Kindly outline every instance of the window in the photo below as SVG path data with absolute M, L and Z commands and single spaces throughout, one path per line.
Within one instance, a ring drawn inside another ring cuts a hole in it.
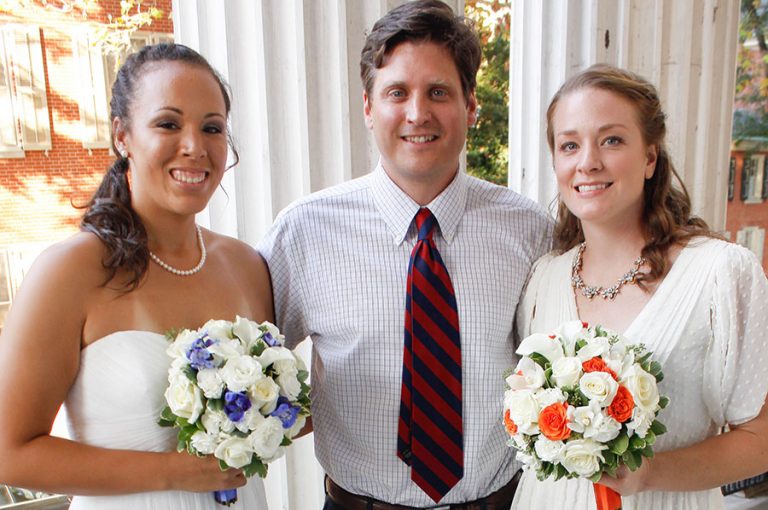
M 764 154 L 745 156 L 743 164 L 741 190 L 741 199 L 748 203 L 757 203 L 767 196 L 765 186 L 766 188 L 765 170 L 766 158 Z
M 50 124 L 46 94 L 45 77 L 39 28 L 14 25 L 6 25 L 0 29 L 0 59 L 2 63 L 0 82 L 0 104 L 4 113 L 0 119 L 0 157 L 23 157 L 25 150 L 49 150 L 51 146 Z
M 734 196 L 735 182 L 736 162 L 735 158 L 731 157 L 729 166 L 728 187 L 728 191 L 727 200 L 732 201 Z
M 82 135 L 82 145 L 86 148 L 110 148 L 111 127 L 109 119 L 109 102 L 111 98 L 111 90 L 120 62 L 125 59 L 124 55 L 117 56 L 103 51 L 96 43 L 96 38 L 92 32 L 80 31 L 73 34 L 73 54 L 80 76 L 84 77 L 83 85 L 80 89 L 79 105 Z M 136 51 L 144 46 L 161 42 L 173 42 L 172 34 L 147 33 L 137 32 L 131 35 L 131 51 Z
M 765 230 L 762 228 L 754 226 L 749 226 L 742 229 L 737 232 L 736 242 L 752 251 L 757 257 L 759 261 L 763 261 L 763 257 L 765 234 Z

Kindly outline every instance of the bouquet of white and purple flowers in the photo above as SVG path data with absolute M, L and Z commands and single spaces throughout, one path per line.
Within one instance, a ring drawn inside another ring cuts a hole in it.
M 659 394 L 657 384 L 663 377 L 660 363 L 651 360 L 651 355 L 642 344 L 629 344 L 618 333 L 579 321 L 572 321 L 559 326 L 552 335 L 534 334 L 524 339 L 516 352 L 522 356 L 514 372 L 506 378 L 508 389 L 505 394 L 503 418 L 506 430 L 511 437 L 508 444 L 518 450 L 518 459 L 536 471 L 539 480 L 551 476 L 555 479 L 581 477 L 597 483 L 603 473 L 614 475 L 620 463 L 635 471 L 640 465 L 643 457 L 653 457 L 652 447 L 657 436 L 667 430 L 656 418 L 659 411 L 668 405 L 669 399 Z M 621 507 L 619 494 L 596 483 L 595 490 L 599 509 Z
M 168 336 L 172 343 L 166 351 L 172 358 L 165 398 L 168 406 L 163 410 L 159 424 L 178 427 L 178 449 L 198 455 L 214 454 L 222 468 L 242 468 L 247 477 L 257 474 L 262 477 L 266 476 L 268 463 L 280 457 L 304 425 L 310 409 L 309 387 L 306 383 L 308 372 L 301 358 L 282 345 L 284 339 L 277 328 L 269 322 L 257 323 L 238 316 L 235 321 L 211 320 L 197 330 L 185 330 Z M 236 500 L 236 490 L 214 492 L 217 502 L 228 505 Z

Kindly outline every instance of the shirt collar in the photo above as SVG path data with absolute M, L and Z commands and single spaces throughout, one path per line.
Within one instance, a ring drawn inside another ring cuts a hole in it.
M 387 174 L 379 162 L 371 177 L 371 190 L 374 201 L 387 226 L 395 244 L 399 245 L 405 240 L 414 217 L 419 210 L 420 206 L 395 184 Z M 465 209 L 467 197 L 467 176 L 460 170 L 454 179 L 433 201 L 426 205 L 436 218 L 442 236 L 448 243 L 452 242 Z

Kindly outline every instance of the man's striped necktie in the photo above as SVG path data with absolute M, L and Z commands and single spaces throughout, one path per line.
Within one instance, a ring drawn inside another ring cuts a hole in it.
M 411 469 L 411 479 L 437 503 L 463 476 L 462 376 L 461 363 L 461 349 L 456 299 L 449 275 L 432 237 L 438 222 L 428 209 L 421 207 L 415 218 L 419 238 L 412 252 L 408 271 L 406 301 L 404 354 L 397 454 Z

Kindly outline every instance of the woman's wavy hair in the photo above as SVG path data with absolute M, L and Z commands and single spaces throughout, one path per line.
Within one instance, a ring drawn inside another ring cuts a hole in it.
M 94 233 L 105 245 L 106 251 L 102 263 L 108 274 L 104 285 L 113 280 L 118 270 L 125 270 L 129 276 L 121 288 L 127 292 L 136 290 L 147 270 L 149 261 L 149 252 L 145 227 L 132 206 L 130 189 L 127 177 L 130 162 L 115 148 L 115 132 L 112 136 L 112 148 L 118 157 L 109 168 L 98 188 L 86 206 L 81 222 L 81 230 Z M 131 111 L 138 83 L 152 63 L 173 61 L 198 66 L 210 72 L 217 81 L 224 99 L 227 116 L 231 107 L 231 96 L 227 85 L 223 79 L 201 55 L 187 46 L 172 43 L 147 46 L 129 56 L 119 70 L 112 88 L 112 98 L 110 102 L 110 122 L 119 117 L 125 129 L 131 130 Z M 228 142 L 234 156 L 234 166 L 240 158 L 228 133 Z
M 644 181 L 642 223 L 645 230 L 646 243 L 642 251 L 650 270 L 637 278 L 640 284 L 653 282 L 663 277 L 669 269 L 667 254 L 671 246 L 697 236 L 722 237 L 712 231 L 702 219 L 691 214 L 691 202 L 685 186 L 674 167 L 665 144 L 666 128 L 666 119 L 655 87 L 645 79 L 634 73 L 605 64 L 596 64 L 568 79 L 555 94 L 547 110 L 547 140 L 551 153 L 554 154 L 554 139 L 553 116 L 560 99 L 575 91 L 587 88 L 609 91 L 627 100 L 635 107 L 638 122 L 645 144 L 656 146 L 658 155 L 653 177 Z M 557 220 L 553 235 L 555 249 L 563 253 L 585 240 L 579 219 L 568 208 L 558 196 Z

